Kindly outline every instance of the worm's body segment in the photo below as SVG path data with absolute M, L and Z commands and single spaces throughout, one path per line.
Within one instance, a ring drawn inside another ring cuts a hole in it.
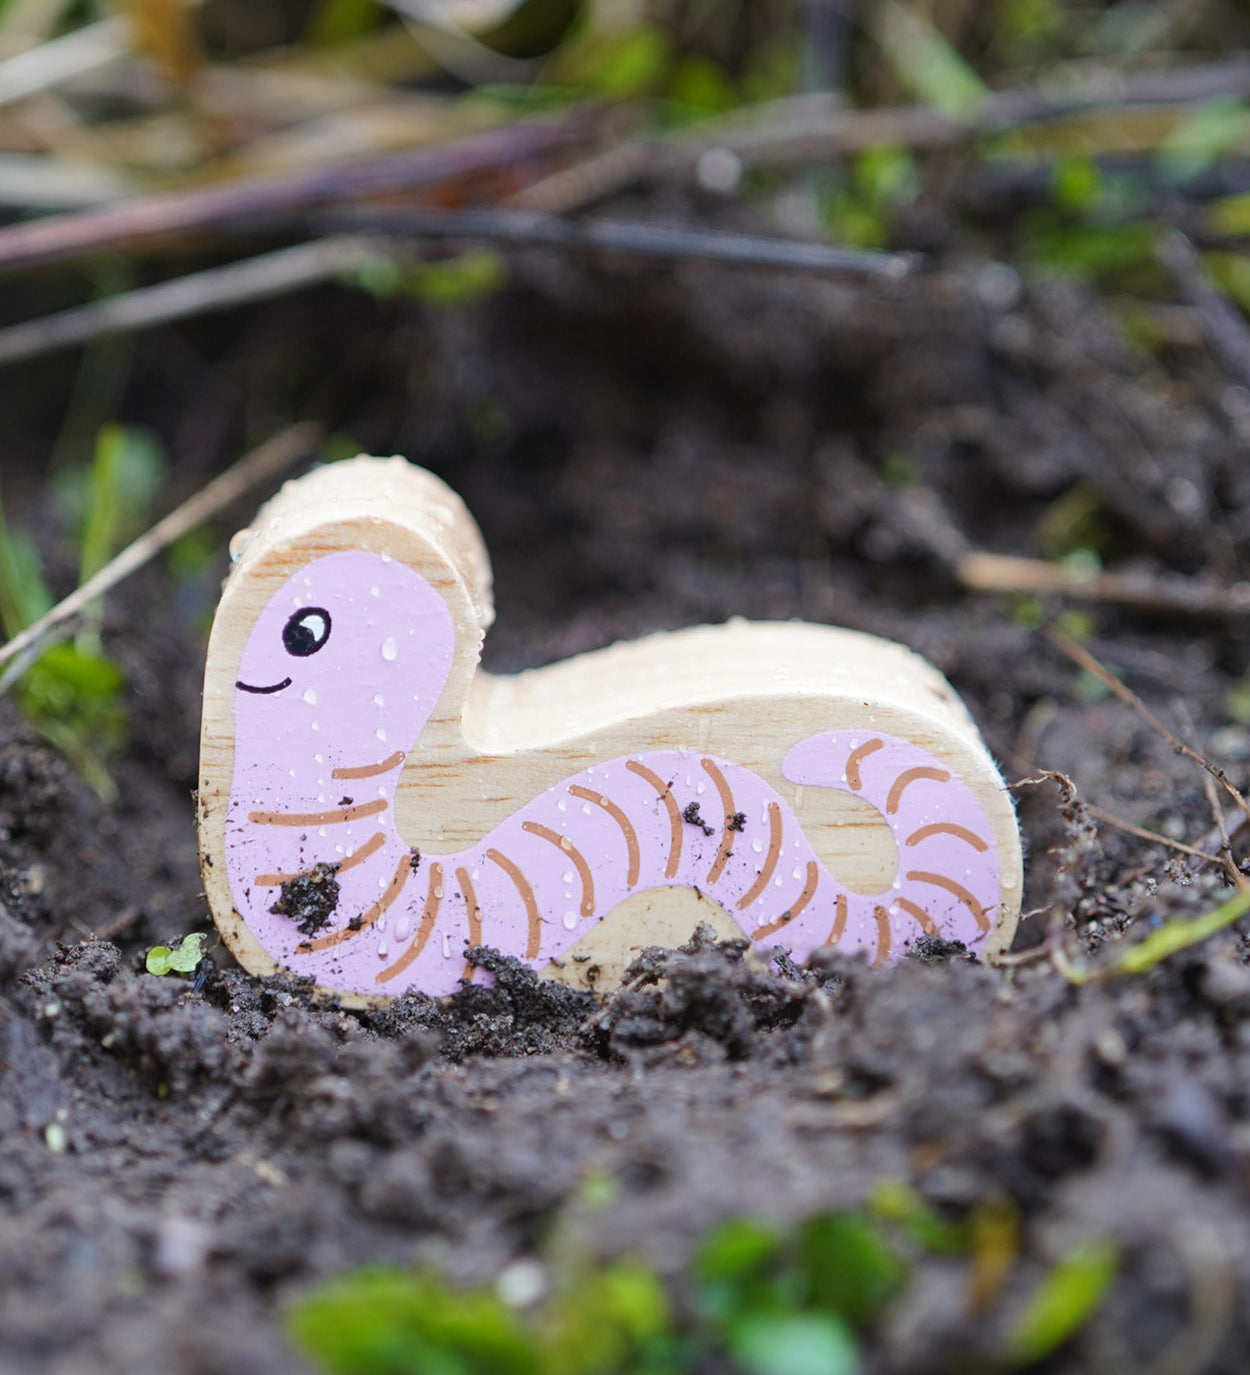
M 853 892 L 826 869 L 785 798 L 756 774 L 726 759 L 685 748 L 647 751 L 599 761 L 528 801 L 476 844 L 456 854 L 418 856 L 401 838 L 392 818 L 396 784 L 428 719 L 449 671 L 455 644 L 447 612 L 435 590 L 412 569 L 379 555 L 353 551 L 324 555 L 288 581 L 259 616 L 241 660 L 235 703 L 235 763 L 226 827 L 226 860 L 234 905 L 273 960 L 328 987 L 361 994 L 448 993 L 466 976 L 465 946 L 484 942 L 542 969 L 631 894 L 664 886 L 691 887 L 723 907 L 760 949 L 785 948 L 799 961 L 824 944 L 865 951 L 875 964 L 891 962 L 923 931 L 979 945 L 991 930 L 1000 898 L 1000 871 L 989 820 L 969 787 L 935 758 L 909 741 L 886 734 L 834 728 L 797 742 L 781 763 L 782 776 L 796 787 L 844 789 L 877 808 L 898 849 L 897 875 L 881 892 Z M 332 900 L 297 921 L 288 898 L 302 877 L 325 880 Z

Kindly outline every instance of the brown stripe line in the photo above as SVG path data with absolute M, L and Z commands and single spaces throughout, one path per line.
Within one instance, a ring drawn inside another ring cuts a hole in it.
M 250 812 L 248 820 L 255 824 L 263 825 L 311 827 L 349 822 L 366 817 L 377 815 L 387 810 L 388 802 L 383 798 L 371 802 L 326 812 L 312 813 Z
M 858 792 L 862 787 L 860 767 L 865 758 L 884 747 L 884 741 L 875 737 L 856 749 L 849 755 L 846 765 L 846 775 L 848 786 Z
M 410 860 L 408 854 L 400 858 L 390 883 L 379 899 L 359 917 L 337 932 L 314 940 L 302 942 L 298 948 L 300 953 L 310 953 L 330 948 L 356 936 L 373 925 L 389 909 L 401 892 L 411 872 Z
M 584 917 L 593 916 L 595 912 L 593 875 L 587 862 L 569 838 L 537 822 L 527 821 L 522 823 L 522 829 L 527 832 L 536 835 L 552 844 L 571 860 L 578 872 L 582 886 L 582 898 L 580 906 L 580 915 Z
M 775 802 L 769 802 L 768 811 L 770 833 L 768 853 L 754 883 L 738 902 L 737 906 L 739 910 L 745 909 L 760 896 L 771 879 L 777 863 L 781 846 L 783 825 L 780 806 Z
M 337 780 L 354 780 L 372 778 L 391 771 L 404 761 L 405 755 L 402 750 L 398 750 L 384 760 L 376 764 L 351 767 L 334 768 L 330 776 Z
M 828 937 L 824 943 L 827 946 L 835 946 L 839 944 L 844 934 L 848 918 L 848 901 L 845 894 L 838 894 L 836 901 L 836 911 L 835 920 Z
M 627 887 L 633 888 L 638 880 L 640 868 L 640 850 L 636 832 L 629 818 L 617 804 L 603 795 L 579 785 L 570 785 L 569 792 L 573 795 L 600 807 L 615 821 L 620 828 L 625 840 L 627 852 Z
M 334 864 L 336 876 L 356 867 L 377 852 L 385 843 L 385 835 L 379 832 L 350 856 Z M 257 886 L 279 886 L 296 878 L 306 876 L 309 871 L 293 874 L 275 874 L 257 875 L 254 881 Z
M 940 782 L 948 782 L 951 776 L 948 771 L 927 766 L 917 766 L 903 771 L 896 779 L 889 792 L 886 807 L 887 814 L 892 814 L 897 812 L 904 789 L 912 782 L 922 779 L 929 779 Z
M 819 867 L 815 861 L 809 861 L 807 865 L 806 883 L 798 899 L 777 919 L 753 933 L 751 939 L 757 941 L 768 937 L 795 919 L 808 905 L 816 890 L 819 880 Z
M 980 852 L 988 851 L 988 843 L 970 829 L 951 822 L 940 822 L 921 827 L 904 842 L 907 847 L 913 846 L 934 835 L 941 834 L 949 834 L 964 841 Z
M 928 912 L 922 907 L 908 899 L 900 897 L 895 900 L 895 905 L 914 918 L 926 934 L 933 935 L 940 935 L 938 927 Z
M 389 982 L 410 966 L 423 951 L 433 930 L 442 896 L 443 866 L 435 862 L 430 864 L 430 874 L 425 904 L 417 932 L 409 946 L 400 958 L 377 975 L 375 981 L 379 983 Z M 409 860 L 406 856 L 401 862 L 409 866 Z
M 492 848 L 486 851 L 486 857 L 503 869 L 513 882 L 522 898 L 526 911 L 528 923 L 528 940 L 525 958 L 531 960 L 537 957 L 541 944 L 541 919 L 531 884 L 516 864 L 497 850 Z
M 989 918 L 981 904 L 967 888 L 946 876 L 919 871 L 913 871 L 906 875 L 906 880 L 932 884 L 942 888 L 951 893 L 970 910 L 981 932 L 987 932 L 990 928 Z
M 665 870 L 665 877 L 671 878 L 676 875 L 680 861 L 682 845 L 682 817 L 676 801 L 669 786 L 652 770 L 638 761 L 630 760 L 626 762 L 626 768 L 649 783 L 656 791 L 658 797 L 666 804 L 670 820 L 671 835 L 669 855 Z
M 878 905 L 874 907 L 874 917 L 876 921 L 878 932 L 878 948 L 877 953 L 870 966 L 874 968 L 883 966 L 888 962 L 892 947 L 892 934 L 887 909 L 883 906 Z
M 730 786 L 715 761 L 708 757 L 700 761 L 702 766 L 719 792 L 723 817 L 721 845 L 706 880 L 709 885 L 715 883 L 720 877 L 731 854 L 737 832 L 730 829 L 729 824 L 736 812 L 735 802 Z
M 467 868 L 457 868 L 456 875 L 465 904 L 468 930 L 468 941 L 471 946 L 480 945 L 482 940 L 482 926 L 480 909 L 478 905 L 475 892 Z M 467 980 L 473 976 L 473 966 L 466 960 L 465 968 L 462 977 Z

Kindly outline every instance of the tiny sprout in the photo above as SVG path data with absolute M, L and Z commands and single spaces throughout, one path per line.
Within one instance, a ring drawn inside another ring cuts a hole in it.
M 194 932 L 185 936 L 176 947 L 156 946 L 149 950 L 144 964 L 148 973 L 159 976 L 171 973 L 189 974 L 193 972 L 202 960 L 207 937 L 203 933 Z

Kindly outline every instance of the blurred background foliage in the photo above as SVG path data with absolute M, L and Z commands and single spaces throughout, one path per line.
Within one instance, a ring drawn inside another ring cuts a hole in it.
M 379 298 L 405 296 L 432 310 L 457 311 L 500 289 L 518 211 L 564 226 L 609 219 L 761 234 L 913 255 L 922 268 L 957 259 L 996 266 L 979 287 L 988 309 L 1011 300 L 1030 273 L 1075 275 L 1096 287 L 1130 348 L 1154 359 L 1205 343 L 1245 372 L 1250 280 L 1250 2 L 1238 0 L 372 0 L 0 0 L 0 366 L 75 345 L 74 378 L 38 480 L 53 479 L 55 536 L 0 527 L 0 612 L 10 637 L 103 560 L 198 475 L 134 426 L 119 426 L 133 363 L 130 322 L 108 312 L 164 285 L 183 292 L 166 322 L 332 281 Z M 106 756 L 125 736 L 116 705 L 123 678 L 102 654 L 98 613 L 24 679 L 26 715 L 67 750 L 107 796 Z M 1036 522 L 1036 553 L 1098 565 L 1121 554 L 1122 534 L 1098 489 L 1077 483 Z M 273 349 L 264 376 L 248 376 L 244 434 L 216 437 L 234 452 L 281 424 L 282 357 Z M 204 585 L 212 535 L 182 541 L 169 558 L 174 579 Z M 487 232 L 430 236 L 429 215 L 472 211 L 502 215 Z M 354 449 L 347 416 L 326 414 L 326 458 Z M 882 459 L 882 481 L 900 489 L 921 480 L 911 457 Z M 4 465 L 5 498 L 29 496 L 33 485 L 11 453 Z M 5 391 L 14 417 L 43 384 Z M 40 561 L 59 540 L 59 572 L 49 579 Z M 472 419 L 479 439 L 500 423 L 485 410 Z M 244 269 L 243 276 L 208 277 L 204 264 Z

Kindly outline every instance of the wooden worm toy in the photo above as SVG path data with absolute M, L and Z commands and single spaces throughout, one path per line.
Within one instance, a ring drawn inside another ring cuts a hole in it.
M 479 670 L 481 640 L 492 618 L 489 565 L 479 532 L 459 498 L 438 479 L 400 459 L 361 458 L 324 467 L 286 486 L 231 543 L 233 562 L 210 638 L 205 682 L 199 803 L 202 864 L 214 918 L 232 952 L 251 973 L 293 972 L 356 1003 L 417 990 L 446 995 L 470 975 L 465 949 L 485 943 L 567 983 L 607 987 L 644 946 L 682 943 L 700 920 L 749 939 L 765 959 L 783 949 L 798 961 L 831 944 L 883 965 L 899 958 L 922 932 L 959 940 L 986 956 L 1005 949 L 1014 934 L 1022 874 L 1018 831 L 1008 794 L 968 715 L 938 673 L 904 647 L 857 633 L 813 625 L 736 623 L 657 635 L 507 678 Z

